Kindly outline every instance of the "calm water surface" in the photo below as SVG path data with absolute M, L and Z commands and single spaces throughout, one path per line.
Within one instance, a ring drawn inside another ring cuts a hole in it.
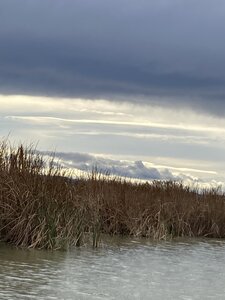
M 20 250 L 1 244 L 0 245 L 0 300 L 23 299 L 67 299 L 157 299 L 202 299 L 225 299 L 225 242 L 217 240 L 192 240 L 154 243 L 135 240 L 113 241 L 108 245 L 96 250 L 85 248 L 72 250 L 65 252 L 55 252 L 31 250 Z

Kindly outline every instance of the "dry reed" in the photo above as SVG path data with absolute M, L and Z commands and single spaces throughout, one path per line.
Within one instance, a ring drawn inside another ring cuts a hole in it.
M 128 235 L 146 237 L 157 239 L 164 239 L 181 236 L 196 237 L 206 237 L 225 238 L 225 195 L 213 189 L 202 191 L 194 190 L 180 183 L 165 181 L 147 183 L 133 183 L 117 178 L 110 178 L 93 171 L 87 179 L 81 178 L 76 180 L 71 177 L 66 176 L 65 172 L 51 160 L 47 161 L 31 147 L 25 148 L 21 145 L 16 148 L 10 147 L 9 142 L 3 141 L 0 145 L 0 239 L 18 246 L 33 248 L 61 249 L 73 245 L 83 245 L 85 235 L 92 236 L 93 247 L 98 247 L 101 233 L 105 233 L 113 235 Z

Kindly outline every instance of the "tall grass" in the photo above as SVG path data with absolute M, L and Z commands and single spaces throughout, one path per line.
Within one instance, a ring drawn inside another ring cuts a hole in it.
M 74 245 L 80 246 L 84 243 L 85 237 L 91 236 L 93 247 L 97 247 L 100 240 L 100 234 L 105 233 L 113 235 L 127 235 L 147 237 L 157 239 L 164 239 L 181 236 L 225 238 L 225 195 L 213 189 L 202 191 L 194 190 L 182 184 L 169 181 L 164 181 L 149 183 L 133 183 L 117 178 L 112 178 L 93 172 L 86 178 L 74 179 L 63 171 L 53 160 L 47 161 L 31 147 L 10 147 L 8 142 L 3 141 L 0 145 L 0 239 L 18 246 L 33 248 L 59 249 Z

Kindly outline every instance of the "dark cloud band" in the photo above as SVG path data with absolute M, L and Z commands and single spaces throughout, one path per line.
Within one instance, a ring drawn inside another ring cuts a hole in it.
M 210 1 L 169 1 L 128 1 L 105 1 L 101 0 L 87 1 L 27 1 L 3 0 L 0 4 L 0 93 L 13 94 L 17 93 L 90 98 L 103 98 L 117 100 L 123 99 L 133 101 L 137 100 L 150 101 L 154 98 L 166 104 L 194 105 L 200 108 L 216 113 L 221 113 L 225 107 L 225 77 L 224 62 L 225 42 L 223 37 L 225 2 L 219 1 L 217 7 Z

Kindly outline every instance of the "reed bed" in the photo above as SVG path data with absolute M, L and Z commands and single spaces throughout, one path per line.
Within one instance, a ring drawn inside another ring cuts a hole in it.
M 54 159 L 47 161 L 31 147 L 11 147 L 8 142 L 4 141 L 0 144 L 0 240 L 19 246 L 33 248 L 62 249 L 72 245 L 80 246 L 86 241 L 87 237 L 91 237 L 93 247 L 98 247 L 101 233 L 113 235 L 126 235 L 159 239 L 166 239 L 174 237 L 202 237 L 225 238 L 225 195 L 214 189 L 202 191 L 185 186 L 181 183 L 166 181 L 155 181 L 151 183 L 132 183 L 120 178 L 112 178 L 94 171 L 86 178 L 80 178 L 74 179 L 63 171 L 58 164 L 54 164 Z

